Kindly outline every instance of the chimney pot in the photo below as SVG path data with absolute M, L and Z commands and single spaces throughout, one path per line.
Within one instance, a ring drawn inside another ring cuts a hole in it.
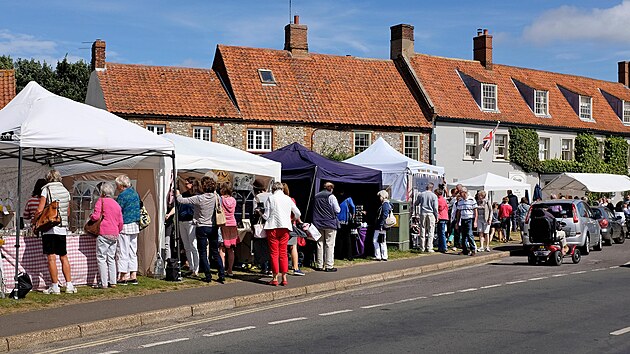
M 400 54 L 408 58 L 412 57 L 415 53 L 414 46 L 414 26 L 407 24 L 400 24 L 390 27 L 391 32 L 390 47 L 390 59 L 397 59 Z
M 477 30 L 477 36 L 480 36 L 482 34 L 482 30 L 483 29 L 479 28 Z
M 294 24 L 299 24 L 299 15 L 294 15 Z
M 480 62 L 487 70 L 492 70 L 492 40 L 493 36 L 488 34 L 488 30 L 484 29 L 482 35 L 478 35 L 473 38 L 473 59 Z

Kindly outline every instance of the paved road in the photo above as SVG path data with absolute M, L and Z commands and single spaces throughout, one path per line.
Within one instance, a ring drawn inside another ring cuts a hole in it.
M 527 265 L 525 257 L 510 257 L 495 263 L 342 291 L 223 313 L 183 323 L 165 323 L 159 327 L 138 332 L 131 331 L 103 337 L 58 343 L 46 349 L 82 353 L 106 353 L 125 352 L 156 353 L 230 352 L 249 353 L 272 352 L 284 353 L 305 351 L 311 353 L 347 352 L 354 353 L 391 352 L 474 353 L 522 353 L 545 352 L 602 353 L 630 353 L 630 267 L 623 265 L 630 260 L 630 243 L 605 248 L 603 252 L 593 252 L 578 265 L 568 264 L 557 267 Z

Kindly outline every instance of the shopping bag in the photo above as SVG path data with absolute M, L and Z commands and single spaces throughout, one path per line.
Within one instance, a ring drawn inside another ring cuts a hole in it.
M 265 238 L 267 237 L 266 233 L 264 229 L 264 224 L 260 223 L 258 223 L 254 225 L 254 237 L 257 238 Z
M 226 225 L 226 217 L 222 207 L 220 199 L 217 193 L 214 193 L 215 199 L 215 216 L 216 226 L 222 226 Z
M 311 239 L 315 241 L 318 241 L 321 236 L 321 235 L 317 228 L 312 224 L 310 224 L 306 230 L 309 237 L 309 239 Z

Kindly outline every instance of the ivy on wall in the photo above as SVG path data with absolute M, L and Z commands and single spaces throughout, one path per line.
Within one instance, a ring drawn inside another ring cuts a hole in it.
M 551 159 L 540 161 L 538 157 L 538 135 L 535 130 L 524 128 L 510 128 L 509 154 L 510 161 L 520 166 L 525 172 L 552 173 L 572 172 L 628 174 L 628 164 L 627 160 L 628 144 L 623 137 L 607 137 L 604 146 L 604 160 L 602 160 L 599 151 L 599 142 L 592 134 L 584 133 L 579 134 L 575 140 L 575 153 L 574 160 Z

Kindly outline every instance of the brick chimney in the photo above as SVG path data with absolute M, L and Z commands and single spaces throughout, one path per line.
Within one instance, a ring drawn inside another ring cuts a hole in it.
M 628 61 L 620 61 L 622 62 L 618 62 L 618 81 L 626 86 L 626 87 L 630 87 L 630 62 Z
M 290 51 L 294 56 L 308 56 L 307 25 L 299 25 L 299 16 L 295 15 L 293 23 L 285 26 L 285 37 L 284 50 Z
M 400 54 L 408 58 L 412 57 L 415 54 L 414 49 L 414 26 L 407 24 L 398 24 L 390 27 L 391 32 L 390 47 L 390 59 L 395 60 Z
M 98 39 L 92 44 L 91 53 L 91 71 L 99 69 L 105 69 L 106 45 L 105 41 Z
M 478 28 L 477 36 L 473 38 L 473 59 L 480 62 L 487 70 L 492 70 L 492 35 L 489 35 L 487 28 L 482 30 Z

